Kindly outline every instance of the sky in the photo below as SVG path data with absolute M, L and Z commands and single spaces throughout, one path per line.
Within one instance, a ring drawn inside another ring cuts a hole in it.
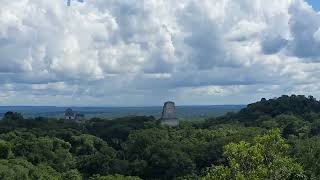
M 69 8 L 64 0 L 21 0 L 17 1 L 7 0 L 0 0 L 0 105 L 111 106 L 143 106 L 160 105 L 169 100 L 175 101 L 177 105 L 242 104 L 254 102 L 264 97 L 271 98 L 286 94 L 305 94 L 320 98 L 320 26 L 319 1 L 289 0 L 201 0 L 88 0 L 81 4 L 74 0 Z
M 314 11 L 318 11 L 319 13 L 320 9 L 320 1 L 318 0 L 307 0 L 306 2 L 310 4 L 308 5 L 310 5 L 316 10 Z

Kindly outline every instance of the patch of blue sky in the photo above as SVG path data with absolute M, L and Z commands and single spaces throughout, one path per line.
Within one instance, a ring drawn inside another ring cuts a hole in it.
M 312 6 L 315 11 L 319 12 L 320 10 L 320 0 L 305 0 L 306 2 Z

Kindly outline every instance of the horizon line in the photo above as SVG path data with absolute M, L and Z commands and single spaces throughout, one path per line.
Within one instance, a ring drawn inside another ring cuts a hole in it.
M 134 108 L 153 107 L 163 107 L 163 105 L 145 105 L 139 106 L 141 105 L 133 106 L 124 106 L 118 105 L 120 106 L 114 105 L 103 105 L 99 106 L 81 105 L 63 105 L 59 106 L 55 105 L 0 105 L 0 109 L 2 107 L 50 107 L 65 108 L 69 107 L 74 108 Z M 198 107 L 205 106 L 245 106 L 249 104 L 206 104 L 203 105 L 199 104 L 192 104 L 186 105 L 188 104 L 184 104 L 182 105 L 176 105 L 176 107 L 181 107 L 196 106 L 200 106 Z

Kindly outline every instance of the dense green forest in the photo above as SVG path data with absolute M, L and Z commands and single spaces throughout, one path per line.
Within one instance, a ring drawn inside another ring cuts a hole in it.
M 97 118 L 93 118 L 80 123 L 59 119 L 38 118 L 32 119 L 24 119 L 20 113 L 8 112 L 0 122 L 0 179 L 16 180 L 27 179 L 54 180 L 79 180 L 83 179 L 96 180 L 108 180 L 171 179 L 186 180 L 202 179 L 206 180 L 217 179 L 227 180 L 232 179 L 242 180 L 269 179 L 278 180 L 293 179 L 320 179 L 320 102 L 312 97 L 291 95 L 268 100 L 264 99 L 256 103 L 251 104 L 237 113 L 229 113 L 223 116 L 209 118 L 204 121 L 182 121 L 177 129 L 161 125 L 154 117 L 127 117 L 110 120 Z

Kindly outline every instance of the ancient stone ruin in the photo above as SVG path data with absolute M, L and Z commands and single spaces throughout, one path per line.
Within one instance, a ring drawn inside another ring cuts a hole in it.
M 163 109 L 162 116 L 160 120 L 161 122 L 161 124 L 167 125 L 172 127 L 176 127 L 179 126 L 179 121 L 177 117 L 176 116 L 176 112 L 175 103 L 169 101 L 164 104 Z
M 84 119 L 84 115 L 79 113 L 75 113 L 71 108 L 67 108 L 69 109 L 66 109 L 65 114 L 65 120 L 72 120 L 78 122 L 82 122 L 80 121 Z

